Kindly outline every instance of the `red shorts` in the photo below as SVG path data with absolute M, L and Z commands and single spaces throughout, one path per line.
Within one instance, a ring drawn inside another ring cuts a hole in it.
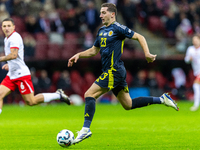
M 8 77 L 7 75 L 1 83 L 1 85 L 3 85 L 7 87 L 11 90 L 14 91 L 18 86 L 19 91 L 22 95 L 27 94 L 33 93 L 34 91 L 34 89 L 31 78 L 31 75 L 26 75 L 28 76 L 24 76 L 16 79 L 10 79 L 9 75 Z

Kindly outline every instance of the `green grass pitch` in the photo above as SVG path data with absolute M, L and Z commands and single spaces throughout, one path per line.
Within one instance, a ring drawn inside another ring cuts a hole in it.
M 91 130 L 93 134 L 90 138 L 83 141 L 75 145 L 70 146 L 68 149 L 83 150 L 88 150 L 92 149 L 97 150 L 145 150 L 196 150 L 200 149 L 200 110 L 195 112 L 188 111 L 190 106 L 191 108 L 193 102 L 179 101 L 178 104 L 181 110 L 178 112 L 171 108 L 161 105 L 153 105 L 128 111 L 124 110 L 120 104 L 115 105 L 105 104 L 97 104 L 94 118 L 91 126 Z M 63 103 L 53 104 L 33 106 L 33 107 L 28 106 L 4 105 L 2 114 L 0 116 L 0 150 L 59 150 L 64 149 L 57 144 L 56 137 L 58 132 L 63 129 L 69 129 L 76 135 L 76 131 L 80 130 L 83 124 L 83 120 L 84 106 L 69 106 Z

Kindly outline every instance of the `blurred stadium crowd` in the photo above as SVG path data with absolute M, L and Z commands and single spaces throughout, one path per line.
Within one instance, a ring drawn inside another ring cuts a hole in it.
M 134 30 L 136 23 L 158 36 L 169 40 L 169 45 L 176 47 L 177 53 L 185 53 L 187 46 L 191 44 L 191 37 L 195 34 L 200 34 L 200 0 L 98 0 L 13 0 L 0 0 L 0 23 L 4 18 L 11 17 L 14 19 L 16 27 L 16 31 L 20 33 L 24 41 L 25 51 L 25 61 L 51 60 L 55 61 L 60 60 L 66 60 L 74 54 L 78 52 L 86 49 L 92 46 L 96 35 L 97 30 L 101 25 L 101 21 L 99 17 L 99 12 L 100 4 L 104 2 L 110 2 L 115 3 L 118 9 L 118 14 L 123 19 L 119 21 L 124 22 L 125 25 Z M 58 88 L 63 88 L 69 94 L 78 94 L 82 96 L 88 87 L 93 83 L 96 78 L 95 73 L 87 72 L 81 75 L 77 70 L 70 71 L 64 70 L 60 71 L 56 71 L 49 77 L 47 70 L 36 70 L 32 68 L 32 77 L 36 93 L 41 92 L 50 92 L 54 91 Z M 149 70 L 140 70 L 134 75 L 128 71 L 127 76 L 127 81 L 130 87 L 145 87 L 150 88 L 150 94 L 159 93 L 166 91 L 172 92 L 174 97 L 177 99 L 182 99 L 184 94 L 186 99 L 192 99 L 192 83 L 194 78 L 191 71 L 184 77 L 183 85 L 176 85 L 175 78 L 172 73 L 173 79 L 169 81 L 169 79 L 165 77 L 161 71 Z M 126 43 L 124 49 L 123 59 L 144 58 L 142 53 L 135 52 L 133 43 Z M 7 102 L 11 103 L 14 101 L 18 102 L 21 98 L 15 95 L 17 92 L 7 97 Z M 0 29 L 0 54 L 4 56 L 3 49 L 3 45 L 4 35 Z M 100 54 L 91 59 L 100 60 Z M 176 73 L 185 74 L 179 70 L 175 70 Z M 112 95 L 109 95 L 110 99 L 112 100 Z

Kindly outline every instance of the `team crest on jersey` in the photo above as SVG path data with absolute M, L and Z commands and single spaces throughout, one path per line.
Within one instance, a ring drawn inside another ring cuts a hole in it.
M 98 35 L 101 36 L 103 35 L 103 32 L 102 32 Z
M 113 35 L 113 31 L 112 30 L 110 31 L 109 32 L 108 36 L 112 36 Z

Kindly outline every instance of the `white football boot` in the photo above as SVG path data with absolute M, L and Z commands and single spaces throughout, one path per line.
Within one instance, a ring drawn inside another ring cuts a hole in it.
M 171 107 L 178 111 L 179 111 L 179 109 L 177 105 L 169 95 L 168 93 L 164 93 L 161 97 L 163 100 L 163 104 L 167 105 L 165 106 Z
M 60 96 L 60 101 L 63 102 L 67 103 L 69 106 L 71 104 L 70 99 L 64 92 L 62 89 L 57 89 L 56 94 L 57 92 Z
M 74 144 L 78 143 L 87 138 L 91 137 L 92 133 L 89 128 L 85 129 L 86 128 L 82 129 L 80 129 L 82 130 L 77 132 L 78 134 L 76 138 L 73 143 Z

